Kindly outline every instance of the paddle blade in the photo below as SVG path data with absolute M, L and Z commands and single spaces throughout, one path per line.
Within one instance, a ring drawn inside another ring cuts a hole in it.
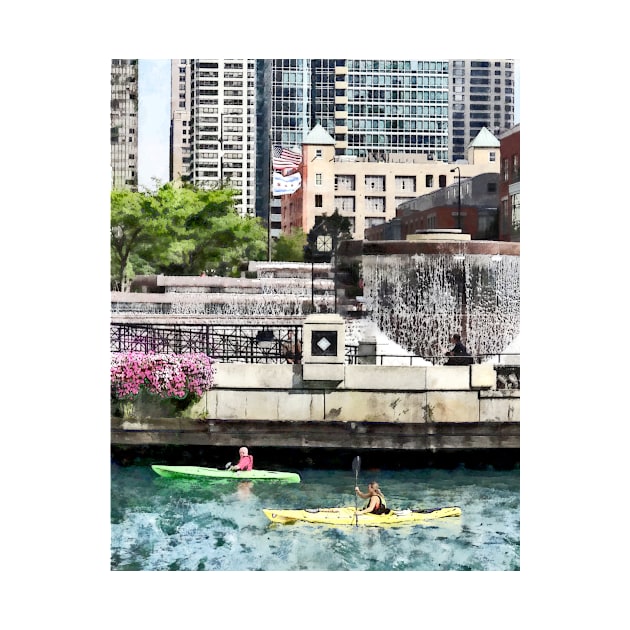
M 356 476 L 357 475 L 358 475 L 360 468 L 360 456 L 356 456 L 353 461 L 352 464 L 352 469 Z
M 225 470 L 226 470 L 231 467 L 232 463 L 233 462 L 228 462 L 225 466 Z

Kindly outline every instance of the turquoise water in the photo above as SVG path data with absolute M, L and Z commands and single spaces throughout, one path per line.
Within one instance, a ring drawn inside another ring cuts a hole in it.
M 147 465 L 122 465 L 111 463 L 111 569 L 117 571 L 520 571 L 520 470 L 471 470 L 461 467 L 451 470 L 436 469 L 361 471 L 358 484 L 365 490 L 368 480 L 377 479 L 391 508 L 428 508 L 456 505 L 462 507 L 462 516 L 419 525 L 390 528 L 337 527 L 304 524 L 283 525 L 270 523 L 261 508 L 310 508 L 355 505 L 353 470 L 298 470 L 303 480 L 299 484 L 259 481 L 248 482 L 169 479 L 160 477 Z M 291 470 L 286 466 L 275 469 Z

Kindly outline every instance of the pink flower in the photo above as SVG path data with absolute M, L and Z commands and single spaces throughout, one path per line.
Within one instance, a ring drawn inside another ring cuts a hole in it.
M 194 353 L 180 354 L 128 352 L 126 353 L 112 353 L 110 373 L 112 391 L 116 398 L 123 399 L 135 396 L 143 388 L 164 398 L 174 397 L 183 398 L 189 394 L 200 396 L 212 387 L 215 372 L 214 359 L 202 353 Z

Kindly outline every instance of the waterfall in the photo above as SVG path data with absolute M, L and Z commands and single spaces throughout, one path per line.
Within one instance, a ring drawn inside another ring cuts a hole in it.
M 461 333 L 469 351 L 474 354 L 498 354 L 518 336 L 520 319 L 520 258 L 516 256 L 492 256 L 484 254 L 449 254 L 386 255 L 364 256 L 363 263 L 364 296 L 371 318 L 382 332 L 409 351 L 424 357 L 442 356 L 451 345 L 450 338 L 453 333 Z

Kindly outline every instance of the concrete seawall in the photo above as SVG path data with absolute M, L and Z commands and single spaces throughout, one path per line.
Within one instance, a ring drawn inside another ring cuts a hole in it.
M 111 418 L 111 445 L 175 445 L 238 446 L 243 443 L 256 447 L 350 448 L 443 451 L 465 449 L 518 449 L 520 445 L 520 390 L 496 390 L 496 372 L 491 364 L 464 366 L 389 366 L 312 363 L 305 365 L 218 363 L 214 387 L 181 418 L 142 417 Z

